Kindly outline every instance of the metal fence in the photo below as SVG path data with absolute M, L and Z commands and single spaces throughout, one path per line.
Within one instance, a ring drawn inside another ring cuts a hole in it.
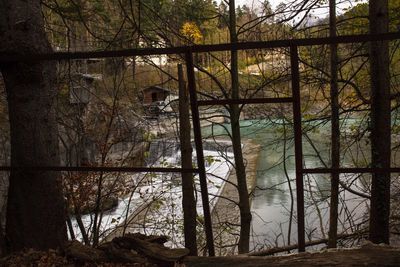
M 13 62 L 29 62 L 51 60 L 64 60 L 98 58 L 123 57 L 143 56 L 169 54 L 180 54 L 184 55 L 186 66 L 192 116 L 195 144 L 197 156 L 197 168 L 188 169 L 180 168 L 157 168 L 135 167 L 83 167 L 49 166 L 24 167 L 20 166 L 0 166 L 0 171 L 7 171 L 27 169 L 41 171 L 117 172 L 156 172 L 195 173 L 199 174 L 204 214 L 206 241 L 209 256 L 215 256 L 210 208 L 208 198 L 206 174 L 200 125 L 199 106 L 234 104 L 292 103 L 294 131 L 296 181 L 298 249 L 300 252 L 305 251 L 304 191 L 303 174 L 344 173 L 400 173 L 400 168 L 303 168 L 301 110 L 299 61 L 298 48 L 304 46 L 352 43 L 358 43 L 374 41 L 400 39 L 400 32 L 395 33 L 355 35 L 321 38 L 295 39 L 258 42 L 244 42 L 232 44 L 200 45 L 166 48 L 153 48 L 131 49 L 116 51 L 82 52 L 58 52 L 46 54 L 40 54 L 22 55 L 0 52 L 0 64 L 5 64 Z M 255 49 L 267 49 L 270 48 L 289 48 L 290 53 L 292 96 L 279 98 L 228 99 L 216 100 L 198 100 L 197 97 L 193 58 L 193 53 L 207 52 L 244 50 Z

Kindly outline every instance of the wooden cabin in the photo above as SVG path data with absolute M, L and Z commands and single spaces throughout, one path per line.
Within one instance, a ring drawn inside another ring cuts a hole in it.
M 146 87 L 143 91 L 142 89 L 143 99 L 143 105 L 145 106 L 149 106 L 153 104 L 154 103 L 161 101 L 165 101 L 165 100 L 170 94 L 170 90 L 163 88 L 159 86 L 151 86 L 147 88 Z

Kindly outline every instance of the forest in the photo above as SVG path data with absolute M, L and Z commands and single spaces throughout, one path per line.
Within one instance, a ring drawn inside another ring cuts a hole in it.
M 0 265 L 12 266 L 13 255 L 26 255 L 29 251 L 58 251 L 37 258 L 51 266 L 53 256 L 79 261 L 136 263 L 168 266 L 185 256 L 266 256 L 359 247 L 367 243 L 400 246 L 400 49 L 400 0 L 281 0 L 236 1 L 232 0 L 68 0 L 0 1 L 0 255 Z M 188 266 L 197 266 L 195 260 L 189 259 Z

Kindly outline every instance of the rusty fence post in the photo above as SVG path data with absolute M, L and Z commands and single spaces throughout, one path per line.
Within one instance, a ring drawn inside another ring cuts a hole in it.
M 301 110 L 300 101 L 300 83 L 299 66 L 298 47 L 294 45 L 290 47 L 291 74 L 292 86 L 293 107 L 294 127 L 295 155 L 296 177 L 296 188 L 297 210 L 298 236 L 298 252 L 305 252 L 305 229 L 304 206 L 304 199 L 303 176 L 303 163 L 302 140 Z
M 196 228 L 197 222 L 197 218 L 194 182 L 194 173 L 181 173 L 182 183 L 182 203 L 184 222 L 184 233 L 185 247 L 189 249 L 191 256 L 198 256 L 197 235 Z M 184 79 L 183 67 L 182 64 L 178 64 L 179 99 L 179 133 L 181 157 L 181 168 L 192 168 L 193 164 L 192 159 L 191 129 L 189 106 L 189 98 L 186 83 Z
M 211 216 L 208 195 L 207 181 L 206 174 L 203 151 L 199 113 L 197 100 L 195 78 L 194 71 L 193 56 L 191 51 L 187 51 L 185 55 L 187 71 L 187 75 L 190 98 L 190 102 L 192 115 L 193 128 L 198 167 L 200 183 L 203 209 L 204 217 L 204 225 L 205 229 L 206 241 L 209 256 L 215 256 L 215 251 L 214 247 Z

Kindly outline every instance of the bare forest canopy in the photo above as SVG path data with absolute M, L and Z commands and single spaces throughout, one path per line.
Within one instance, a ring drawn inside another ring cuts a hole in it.
M 262 255 L 329 247 L 356 247 L 367 239 L 375 243 L 400 244 L 400 182 L 398 173 L 387 173 L 387 168 L 398 171 L 400 167 L 400 40 L 400 0 L 379 1 L 323 0 L 288 0 L 272 4 L 267 0 L 237 4 L 233 1 L 189 0 L 53 0 L 8 2 L 0 0 L 0 78 L 0 167 L 0 186 L 1 252 L 19 251 L 23 248 L 47 249 L 62 246 L 67 239 L 78 240 L 101 254 L 115 249 L 113 240 L 130 232 L 152 236 L 168 235 L 167 247 L 186 247 L 191 255 L 228 255 L 248 253 Z
M 196 44 L 216 44 L 229 42 L 229 11 L 226 1 L 196 0 L 185 1 L 175 0 L 127 1 L 80 1 L 42 1 L 44 16 L 49 39 L 56 51 L 69 51 L 104 50 L 143 47 L 166 47 Z M 282 2 L 273 10 L 270 3 L 266 0 L 253 6 L 253 1 L 236 8 L 237 31 L 238 41 L 262 41 L 305 37 L 328 36 L 329 28 L 327 13 L 317 12 L 321 9 L 327 10 L 328 2 L 315 0 Z M 336 5 L 348 7 L 339 11 L 337 21 L 338 35 L 368 33 L 368 4 L 358 1 L 340 0 Z M 390 0 L 389 4 L 390 30 L 396 31 L 399 24 L 399 4 L 397 0 Z

